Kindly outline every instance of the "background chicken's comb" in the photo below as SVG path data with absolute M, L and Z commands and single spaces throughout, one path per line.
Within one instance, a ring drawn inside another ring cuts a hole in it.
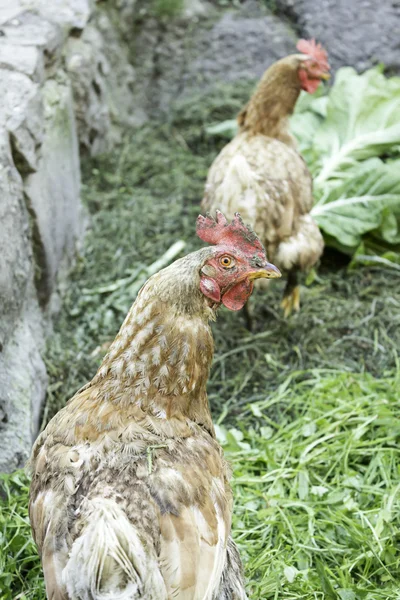
M 330 67 L 328 62 L 328 58 L 327 53 L 320 43 L 316 43 L 315 39 L 308 40 L 300 39 L 297 44 L 297 49 L 301 52 L 310 56 L 314 58 L 324 70 L 328 70 Z
M 249 227 L 245 225 L 239 213 L 235 213 L 234 218 L 230 224 L 223 214 L 217 210 L 215 220 L 211 215 L 207 214 L 205 218 L 200 214 L 197 219 L 196 230 L 197 235 L 204 241 L 214 245 L 219 244 L 224 244 L 233 246 L 240 249 L 247 254 L 261 253 L 265 259 L 265 250 L 255 232 Z

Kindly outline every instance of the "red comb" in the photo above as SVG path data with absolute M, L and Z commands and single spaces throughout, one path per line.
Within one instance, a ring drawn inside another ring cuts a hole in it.
M 244 224 L 239 213 L 235 213 L 234 218 L 230 224 L 223 214 L 217 210 L 216 213 L 216 219 L 212 218 L 208 213 L 206 217 L 199 215 L 197 219 L 196 230 L 197 235 L 204 241 L 215 245 L 219 244 L 237 247 L 247 254 L 261 253 L 265 260 L 265 250 L 255 232 L 249 227 Z
M 300 39 L 296 46 L 299 51 L 312 57 L 317 61 L 323 70 L 329 70 L 330 66 L 328 62 L 328 58 L 327 53 L 320 43 L 317 44 L 315 39 L 308 40 Z

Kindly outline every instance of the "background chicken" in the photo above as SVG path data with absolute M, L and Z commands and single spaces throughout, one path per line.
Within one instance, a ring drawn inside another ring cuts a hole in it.
M 96 375 L 51 421 L 34 446 L 31 461 L 32 476 L 30 514 L 32 529 L 42 560 L 48 599 L 93 599 L 101 598 L 163 600 L 224 600 L 245 599 L 239 556 L 230 536 L 232 501 L 228 469 L 215 436 L 207 399 L 206 385 L 213 353 L 213 341 L 209 323 L 221 303 L 232 310 L 240 310 L 252 292 L 254 278 L 280 276 L 278 269 L 267 262 L 264 248 L 254 233 L 245 227 L 238 214 L 230 225 L 218 212 L 217 219 L 198 217 L 197 232 L 202 239 L 214 245 L 188 255 L 151 277 L 140 292 Z
M 209 170 L 202 207 L 206 211 L 218 209 L 231 216 L 238 210 L 245 220 L 250 223 L 266 247 L 268 255 L 288 276 L 282 304 L 286 316 L 293 310 L 299 310 L 300 298 L 297 276 L 298 270 L 307 270 L 317 262 L 323 251 L 323 240 L 319 230 L 309 213 L 313 205 L 311 176 L 303 159 L 296 151 L 295 141 L 289 131 L 288 117 L 292 114 L 301 89 L 311 93 L 315 92 L 321 79 L 329 78 L 327 56 L 322 47 L 314 41 L 299 40 L 297 47 L 302 53 L 288 56 L 272 65 L 265 73 L 250 100 L 238 116 L 239 132 L 217 157 Z

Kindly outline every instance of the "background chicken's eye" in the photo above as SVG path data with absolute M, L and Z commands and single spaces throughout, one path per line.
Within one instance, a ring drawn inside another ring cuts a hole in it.
M 224 256 L 220 258 L 220 263 L 223 267 L 228 268 L 233 267 L 233 263 L 232 259 L 228 256 Z

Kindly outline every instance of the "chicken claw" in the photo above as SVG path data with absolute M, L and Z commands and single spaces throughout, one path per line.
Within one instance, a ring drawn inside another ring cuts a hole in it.
M 286 292 L 281 302 L 281 306 L 284 311 L 284 318 L 288 318 L 292 313 L 294 311 L 299 313 L 300 307 L 300 286 L 293 287 L 287 294 Z

